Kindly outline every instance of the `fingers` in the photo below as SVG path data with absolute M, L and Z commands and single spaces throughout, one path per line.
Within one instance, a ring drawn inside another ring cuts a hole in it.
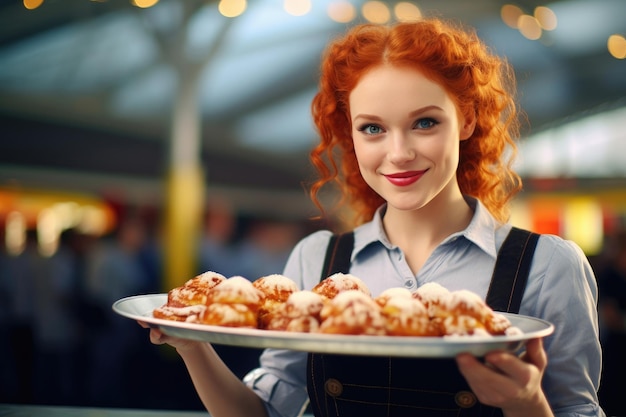
M 527 341 L 525 353 L 522 355 L 522 359 L 526 362 L 534 365 L 542 372 L 546 368 L 547 364 L 547 356 L 545 351 L 543 347 L 543 339 L 539 338 L 537 339 L 531 339 Z
M 510 352 L 496 351 L 488 353 L 485 357 L 483 362 L 469 354 L 462 354 L 457 356 L 457 362 L 460 371 L 481 402 L 501 408 L 508 405 L 520 404 L 540 390 L 541 377 L 547 364 L 546 356 L 541 339 L 528 340 L 526 351 L 522 356 L 518 357 Z
M 163 344 L 167 342 L 166 340 L 167 336 L 166 336 L 159 330 L 155 328 L 151 328 L 150 331 L 150 339 L 151 343 L 158 345 L 159 345 Z

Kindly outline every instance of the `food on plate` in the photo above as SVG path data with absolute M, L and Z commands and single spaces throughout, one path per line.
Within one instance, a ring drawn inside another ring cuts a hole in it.
M 369 289 L 365 283 L 359 278 L 350 274 L 336 273 L 323 280 L 314 287 L 312 291 L 320 295 L 327 300 L 333 299 L 336 296 L 341 292 L 348 290 L 357 290 L 369 296 L 371 294 Z
M 257 311 L 264 297 L 263 293 L 259 290 L 246 278 L 239 276 L 233 276 L 216 285 L 209 293 L 207 297 L 207 306 L 215 303 L 222 304 L 240 304 L 245 305 Z
M 281 330 L 299 332 L 314 332 L 318 330 L 321 319 L 320 314 L 324 304 L 323 298 L 318 294 L 311 291 L 302 290 L 292 293 L 285 302 L 271 314 L 268 322 L 267 329 L 272 330 Z
M 185 307 L 193 305 L 205 305 L 209 291 L 218 284 L 222 282 L 226 279 L 223 275 L 212 271 L 208 271 L 191 279 L 190 279 L 181 286 L 173 289 L 168 292 L 168 304 L 172 307 Z
M 401 294 L 389 297 L 382 309 L 382 314 L 384 318 L 387 334 L 397 336 L 440 336 L 440 329 L 438 324 L 430 319 L 427 309 L 422 302 L 415 298 L 406 296 Z
M 291 295 L 299 290 L 294 281 L 283 275 L 277 274 L 272 274 L 257 279 L 251 284 L 257 289 L 262 292 L 264 296 L 259 308 L 259 328 L 267 328 L 274 312 L 284 304 Z
M 413 296 L 422 302 L 428 310 L 430 315 L 434 317 L 434 312 L 439 306 L 445 302 L 451 293 L 448 289 L 437 283 L 430 282 L 422 285 L 413 293 Z
M 206 305 L 194 305 L 182 307 L 173 307 L 167 304 L 166 304 L 153 310 L 153 316 L 156 318 L 175 321 L 186 322 L 192 322 L 197 321 L 198 316 L 206 309 Z
M 370 296 L 359 290 L 354 289 L 343 291 L 327 302 L 322 309 L 320 315 L 322 322 L 319 329 L 320 333 L 345 334 L 353 334 L 386 335 L 385 322 L 380 307 Z
M 395 298 L 411 298 L 412 294 L 407 288 L 403 287 L 393 287 L 385 290 L 376 297 L 375 300 L 381 307 L 384 307 L 390 299 Z
M 240 276 L 227 278 L 215 272 L 206 272 L 171 290 L 168 294 L 167 303 L 153 310 L 154 317 L 170 320 L 231 327 L 239 327 L 278 331 L 333 334 L 444 337 L 486 336 L 520 334 L 520 330 L 512 325 L 506 316 L 492 310 L 480 296 L 468 290 L 451 291 L 436 283 L 425 283 L 414 292 L 402 287 L 389 288 L 374 297 L 365 283 L 354 275 L 338 273 L 331 275 L 309 290 L 301 290 L 294 281 L 284 275 L 276 274 L 267 275 L 252 281 Z
M 196 321 L 199 315 L 203 312 L 206 307 L 208 295 L 212 288 L 224 281 L 226 277 L 216 272 L 208 271 L 188 280 L 181 286 L 171 289 L 168 293 L 166 304 L 154 310 L 153 315 L 156 318 L 178 321 Z
M 207 302 L 205 311 L 199 315 L 198 322 L 206 324 L 230 327 L 239 327 L 254 328 L 258 327 L 258 315 L 260 306 L 264 298 L 264 294 L 259 290 L 246 278 L 239 276 L 233 276 L 216 285 L 209 293 L 207 297 Z
M 212 325 L 229 327 L 258 328 L 258 317 L 257 310 L 247 305 L 238 303 L 214 303 L 208 305 L 204 311 L 199 315 L 198 322 L 205 324 Z

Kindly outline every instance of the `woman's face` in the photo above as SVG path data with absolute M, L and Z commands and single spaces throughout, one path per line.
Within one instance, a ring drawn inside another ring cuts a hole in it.
M 380 66 L 366 73 L 350 94 L 349 100 L 353 142 L 361 174 L 368 185 L 388 202 L 388 209 L 415 210 L 425 206 L 435 199 L 458 198 L 460 194 L 456 180 L 456 171 L 459 160 L 459 142 L 471 136 L 474 126 L 472 122 L 467 123 L 459 114 L 453 101 L 443 88 L 414 69 L 388 66 Z

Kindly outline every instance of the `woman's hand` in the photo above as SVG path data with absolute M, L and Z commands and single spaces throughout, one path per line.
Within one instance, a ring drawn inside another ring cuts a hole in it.
M 531 415 L 536 417 L 553 415 L 541 387 L 542 376 L 547 365 L 547 357 L 543 347 L 542 339 L 531 339 L 527 343 L 525 352 L 519 357 L 508 352 L 496 351 L 486 354 L 484 364 L 470 354 L 461 354 L 457 356 L 457 361 L 460 371 L 480 401 L 485 404 L 496 407 L 501 408 L 507 417 L 527 416 Z
M 175 348 L 179 352 L 190 349 L 197 345 L 198 342 L 190 340 L 173 337 L 164 334 L 157 327 L 152 327 L 147 323 L 138 320 L 139 325 L 145 328 L 150 328 L 150 340 L 152 344 L 159 345 L 166 344 L 170 345 Z

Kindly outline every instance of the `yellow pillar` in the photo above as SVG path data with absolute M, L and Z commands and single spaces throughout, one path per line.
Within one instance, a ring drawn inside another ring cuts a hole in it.
M 198 239 L 202 224 L 202 214 L 205 188 L 200 156 L 201 144 L 201 118 L 197 94 L 201 65 L 189 63 L 178 66 L 179 84 L 172 117 L 168 174 L 166 189 L 165 242 L 165 269 L 163 289 L 167 290 L 181 285 L 195 275 Z
M 198 166 L 183 166 L 171 167 L 167 181 L 167 193 L 165 238 L 165 277 L 163 285 L 165 291 L 181 285 L 196 274 L 197 244 L 201 230 L 202 212 L 204 196 L 204 185 L 202 169 Z

